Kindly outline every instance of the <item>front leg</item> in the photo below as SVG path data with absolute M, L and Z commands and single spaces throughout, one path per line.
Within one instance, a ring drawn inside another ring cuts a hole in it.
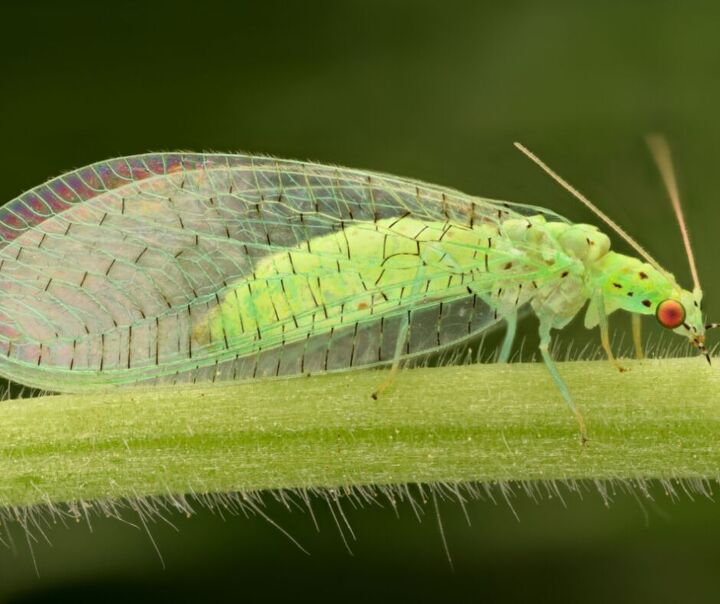
M 644 354 L 641 333 L 641 320 L 642 316 L 638 314 L 631 314 L 632 326 L 632 333 L 636 359 L 644 359 Z
M 601 338 L 601 343 L 611 364 L 621 372 L 628 370 L 621 365 L 616 359 L 612 351 L 610 343 L 608 318 L 605 312 L 604 304 L 602 296 L 598 295 L 595 300 L 596 307 Z

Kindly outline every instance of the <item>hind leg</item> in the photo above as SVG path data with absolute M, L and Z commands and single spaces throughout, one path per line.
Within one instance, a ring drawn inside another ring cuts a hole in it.
M 408 342 L 412 313 L 412 309 L 408 309 L 406 313 L 404 313 L 398 334 L 392 364 L 387 376 L 374 392 L 371 394 L 371 398 L 376 400 L 393 384 L 401 363 L 403 350 Z M 421 251 L 419 257 L 422 263 L 418 269 L 411 286 L 410 291 L 410 296 L 412 300 L 421 291 L 421 287 L 426 285 L 425 272 L 426 261 Z
M 411 311 L 408 311 L 404 317 L 398 336 L 392 364 L 387 376 L 374 392 L 371 394 L 371 398 L 376 400 L 393 384 L 401 363 L 402 355 L 402 351 L 406 344 L 409 330 L 411 315 Z

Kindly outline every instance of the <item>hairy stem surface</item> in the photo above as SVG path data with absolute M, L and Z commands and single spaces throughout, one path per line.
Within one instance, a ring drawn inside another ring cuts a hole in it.
M 369 397 L 385 376 L 377 371 L 225 385 L 118 389 L 103 394 L 51 396 L 0 403 L 0 506 L 167 494 L 420 482 L 499 481 L 550 479 L 717 478 L 720 474 L 720 374 L 698 358 L 634 362 L 623 361 L 631 370 L 621 375 L 605 362 L 559 363 L 559 368 L 586 419 L 590 441 L 581 446 L 577 426 L 542 364 L 486 365 L 404 370 L 379 401 Z

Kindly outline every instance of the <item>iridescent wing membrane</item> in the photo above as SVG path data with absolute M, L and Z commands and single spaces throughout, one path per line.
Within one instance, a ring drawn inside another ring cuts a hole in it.
M 565 220 L 538 208 L 471 197 L 452 190 L 381 174 L 257 156 L 171 153 L 139 155 L 95 164 L 53 179 L 0 208 L 0 374 L 10 379 L 49 390 L 68 391 L 149 380 L 241 379 L 246 377 L 306 373 L 375 365 L 394 358 L 402 320 L 407 316 L 410 324 L 404 356 L 433 351 L 479 332 L 500 318 L 481 290 L 467 288 L 461 268 L 449 266 L 440 248 L 423 245 L 427 277 L 420 280 L 416 260 L 406 281 L 401 275 L 403 251 L 401 240 L 420 249 L 433 229 L 471 231 L 480 223 L 496 229 L 508 218 L 542 213 L 554 220 Z M 353 275 L 363 283 L 361 293 L 348 285 Z M 474 253 L 487 254 L 493 242 L 480 244 Z M 281 306 L 269 293 L 279 291 L 285 298 Z M 537 263 L 538 276 L 549 270 L 546 264 Z M 484 287 L 489 291 L 495 285 L 490 279 Z

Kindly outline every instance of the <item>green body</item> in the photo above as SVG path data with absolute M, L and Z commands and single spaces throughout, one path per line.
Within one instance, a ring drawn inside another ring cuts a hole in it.
M 256 268 L 252 279 L 244 280 L 227 291 L 221 304 L 194 331 L 200 344 L 223 343 L 226 339 L 236 348 L 251 352 L 303 340 L 318 332 L 347 329 L 374 322 L 377 316 L 389 317 L 473 296 L 492 309 L 493 320 L 508 317 L 529 301 L 542 322 L 561 329 L 591 299 L 585 323 L 589 329 L 598 324 L 596 296 L 602 298 L 606 315 L 619 308 L 641 314 L 653 314 L 657 301 L 681 294 L 655 268 L 634 258 L 609 251 L 609 238 L 590 225 L 547 222 L 541 214 L 519 219 L 508 219 L 499 226 L 482 224 L 469 227 L 438 222 L 426 223 L 408 217 L 355 225 L 337 233 L 315 238 L 309 246 L 267 257 Z M 432 325 L 439 333 L 437 346 L 442 344 L 442 325 Z M 474 333 L 468 323 L 465 334 Z

